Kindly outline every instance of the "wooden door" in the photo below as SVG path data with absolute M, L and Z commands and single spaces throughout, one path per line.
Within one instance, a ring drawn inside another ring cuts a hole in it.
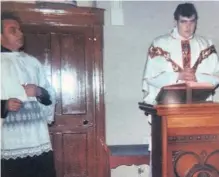
M 95 113 L 95 94 L 93 80 L 93 51 L 93 29 L 90 27 L 76 27 L 66 28 L 35 26 L 24 26 L 25 44 L 24 50 L 28 53 L 38 58 L 44 66 L 48 79 L 55 88 L 57 95 L 57 102 L 55 116 L 55 123 L 50 128 L 51 138 L 55 154 L 55 160 L 57 175 L 57 177 L 96 177 L 96 154 Z

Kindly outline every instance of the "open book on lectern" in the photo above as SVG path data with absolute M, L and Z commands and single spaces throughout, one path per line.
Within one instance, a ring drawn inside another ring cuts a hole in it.
M 161 88 L 156 98 L 157 104 L 181 104 L 194 103 L 198 103 L 207 102 L 207 100 L 210 96 L 214 95 L 214 93 L 216 89 L 219 85 L 215 86 L 209 83 L 188 82 L 183 82 L 185 83 L 179 83 L 165 86 Z

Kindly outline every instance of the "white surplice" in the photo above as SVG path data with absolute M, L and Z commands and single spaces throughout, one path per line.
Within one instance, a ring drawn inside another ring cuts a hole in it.
M 1 130 L 2 135 L 1 154 L 3 159 L 15 159 L 19 157 L 25 157 L 30 156 L 39 155 L 45 152 L 52 150 L 48 129 L 48 123 L 52 123 L 54 121 L 55 93 L 54 89 L 48 81 L 45 74 L 44 69 L 40 62 L 35 58 L 25 53 L 21 52 L 2 52 L 1 55 L 1 100 L 12 98 L 16 98 L 20 99 L 23 103 L 22 108 L 17 112 L 9 112 L 2 125 Z M 34 84 L 41 87 L 45 88 L 49 92 L 52 105 L 46 106 L 37 101 L 35 97 L 27 97 L 27 96 L 21 84 Z
M 161 55 L 153 57 L 153 58 L 148 54 L 146 65 L 145 66 L 143 82 L 144 101 L 150 104 L 156 104 L 155 98 L 159 92 L 160 88 L 166 85 L 173 84 L 177 82 L 178 75 L 179 73 L 173 70 L 172 63 L 167 61 L 165 57 Z M 182 39 L 179 35 L 175 27 L 174 30 L 169 34 L 161 36 L 155 39 L 152 44 L 150 48 L 156 48 L 156 47 L 160 48 L 164 51 L 168 52 L 169 57 L 178 65 L 183 68 L 182 51 L 181 43 Z M 201 62 L 198 66 L 196 73 L 197 81 L 200 82 L 208 82 L 214 85 L 218 84 L 219 80 L 218 75 L 216 75 L 219 71 L 219 59 L 216 53 L 212 53 Z M 191 66 L 193 66 L 197 60 L 201 53 L 203 51 L 213 45 L 212 44 L 211 40 L 208 40 L 203 37 L 194 35 L 189 41 L 191 50 Z

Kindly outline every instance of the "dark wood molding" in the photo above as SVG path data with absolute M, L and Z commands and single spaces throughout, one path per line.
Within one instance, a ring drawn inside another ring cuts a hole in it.
M 192 143 L 205 142 L 218 142 L 219 140 L 219 134 L 203 134 L 199 135 L 195 135 L 179 136 L 168 136 L 168 143 L 187 143 L 194 142 Z
M 69 5 L 64 8 L 60 7 L 61 8 L 54 8 L 52 4 L 43 7 L 38 5 L 34 3 L 22 3 L 9 1 L 7 2 L 0 3 L 2 4 L 1 10 L 4 11 L 11 11 L 16 12 L 19 17 L 21 18 L 21 22 L 24 24 L 33 25 L 37 25 L 58 26 L 62 27 L 65 26 L 84 26 L 103 25 L 104 23 L 104 9 L 85 7 L 73 7 Z M 29 14 L 28 16 L 25 14 Z
M 157 109 L 157 113 L 158 115 L 167 116 L 176 116 L 179 118 L 183 117 L 182 118 L 186 115 L 187 116 L 196 116 L 198 110 L 198 114 L 202 117 L 204 117 L 209 114 L 215 115 L 219 114 L 218 103 L 209 103 L 205 102 L 207 103 L 193 104 L 172 104 L 168 105 L 169 110 L 167 112 L 167 105 L 159 105 L 155 106 L 155 109 Z M 209 111 L 206 111 L 207 110 Z

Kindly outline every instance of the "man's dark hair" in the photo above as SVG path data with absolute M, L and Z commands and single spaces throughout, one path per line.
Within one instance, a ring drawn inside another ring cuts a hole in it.
M 182 3 L 184 4 L 179 4 L 176 9 L 174 13 L 174 19 L 178 21 L 180 16 L 189 18 L 194 15 L 195 15 L 195 19 L 198 20 L 198 16 L 195 6 L 191 3 Z
M 6 20 L 14 20 L 18 22 L 19 24 L 21 22 L 19 17 L 13 12 L 8 11 L 6 12 L 7 11 L 1 13 L 1 35 L 3 32 L 3 21 Z

